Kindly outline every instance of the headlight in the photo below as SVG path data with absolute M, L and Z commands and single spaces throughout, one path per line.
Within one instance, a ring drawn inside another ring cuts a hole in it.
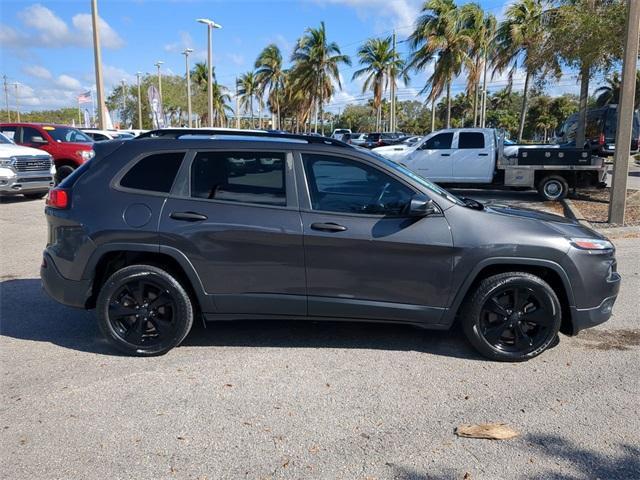
M 588 238 L 572 238 L 571 243 L 573 247 L 583 250 L 613 250 L 614 248 L 613 244 L 608 240 Z
M 0 158 L 0 167 L 11 168 L 13 168 L 16 160 L 15 157 L 9 157 L 7 158 Z
M 82 150 L 77 152 L 77 153 L 85 162 L 90 160 L 95 156 L 95 152 L 92 150 Z

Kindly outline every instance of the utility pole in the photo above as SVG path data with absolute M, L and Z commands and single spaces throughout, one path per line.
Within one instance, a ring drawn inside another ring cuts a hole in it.
M 14 83 L 15 91 L 16 113 L 17 113 L 17 122 L 21 122 L 20 114 L 19 95 L 19 84 L 20 83 L 16 82 Z
M 390 89 L 390 108 L 389 131 L 391 132 L 395 132 L 396 114 L 395 73 L 396 47 L 396 33 L 394 29 L 392 36 L 392 61 L 394 62 L 391 69 L 391 73 L 390 77 L 391 82 Z
M 210 19 L 203 18 L 195 20 L 206 25 L 208 34 L 207 38 L 208 48 L 207 56 L 208 74 L 208 80 L 207 84 L 208 88 L 208 122 L 210 127 L 213 127 L 213 78 L 212 55 L 212 30 L 215 28 L 219 29 L 223 27 Z
M 615 157 L 608 219 L 609 223 L 624 225 L 629 161 L 633 119 L 635 87 L 638 51 L 638 38 L 640 26 L 640 0 L 629 0 L 627 4 L 626 35 L 622 73 L 621 89 L 618 110 Z
M 6 106 L 7 116 L 8 121 L 10 122 L 11 120 L 10 110 L 8 96 L 8 91 L 7 78 L 6 74 L 3 76 L 4 90 Z
M 236 76 L 235 81 L 235 104 L 236 108 L 235 113 L 236 117 L 235 126 L 238 130 L 240 127 L 240 113 L 239 106 L 238 83 L 238 79 Z
M 137 82 L 138 110 L 138 129 L 141 130 L 142 128 L 142 112 L 141 91 L 141 78 L 142 72 L 137 71 L 139 72 L 136 73 L 137 78 Z
M 122 90 L 122 106 L 121 117 L 120 119 L 122 124 L 120 127 L 122 130 L 124 124 L 126 107 L 126 84 L 124 79 L 121 80 Z
M 160 69 L 162 64 L 165 63 L 162 61 L 158 61 L 153 65 L 157 67 L 158 85 L 158 90 L 161 104 L 163 103 L 162 92 L 162 78 Z
M 187 47 L 182 53 L 185 57 L 186 79 L 187 89 L 187 93 L 188 127 L 192 129 L 192 113 L 191 90 L 190 76 L 189 59 L 189 54 L 193 52 L 193 49 Z
M 103 85 L 102 68 L 100 47 L 99 32 L 98 13 L 97 0 L 91 0 L 92 10 L 92 19 L 93 37 L 94 51 L 95 73 L 98 108 L 98 129 L 104 129 L 106 125 Z
M 433 97 L 431 101 L 431 131 L 432 133 L 435 129 L 435 117 L 436 113 L 435 108 L 435 97 Z
M 487 91 L 487 77 L 488 61 L 487 50 L 486 46 L 484 51 L 483 70 L 483 86 L 481 100 L 480 123 L 480 128 L 485 128 L 486 122 L 486 113 Z

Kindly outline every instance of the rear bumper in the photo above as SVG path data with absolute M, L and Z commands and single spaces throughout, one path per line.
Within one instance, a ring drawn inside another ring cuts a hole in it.
M 591 308 L 583 309 L 575 307 L 571 307 L 572 325 L 572 334 L 574 335 L 582 330 L 604 323 L 611 317 L 613 306 L 617 298 L 620 286 L 621 278 L 619 274 L 614 272 L 609 280 L 607 280 L 608 288 L 607 296 L 602 300 L 598 306 Z
M 60 303 L 69 306 L 77 308 L 85 308 L 92 291 L 92 280 L 84 280 L 76 281 L 67 279 L 60 273 L 56 267 L 52 257 L 45 252 L 43 255 L 43 260 L 40 271 L 41 280 L 43 288 L 50 297 Z

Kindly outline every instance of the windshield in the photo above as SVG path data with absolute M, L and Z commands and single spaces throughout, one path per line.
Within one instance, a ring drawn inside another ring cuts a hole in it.
M 77 129 L 69 127 L 58 127 L 47 126 L 43 127 L 55 141 L 62 142 L 67 142 L 92 143 L 93 141 L 89 136 Z
M 392 161 L 370 150 L 359 148 L 357 149 L 375 158 L 383 163 L 388 167 L 404 175 L 409 177 L 430 191 L 444 197 L 450 201 L 459 205 L 465 206 L 466 205 L 463 201 L 446 190 L 417 174 L 403 165 Z
M 13 144 L 13 142 L 8 138 L 1 133 L 0 134 L 0 144 Z

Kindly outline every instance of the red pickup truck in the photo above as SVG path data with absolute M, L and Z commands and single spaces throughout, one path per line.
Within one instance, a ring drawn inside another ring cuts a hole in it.
M 57 184 L 76 168 L 93 157 L 93 140 L 83 132 L 73 127 L 61 125 L 32 123 L 0 123 L 0 132 L 11 139 L 17 144 L 40 149 L 45 151 L 53 157 L 56 168 L 56 178 Z

